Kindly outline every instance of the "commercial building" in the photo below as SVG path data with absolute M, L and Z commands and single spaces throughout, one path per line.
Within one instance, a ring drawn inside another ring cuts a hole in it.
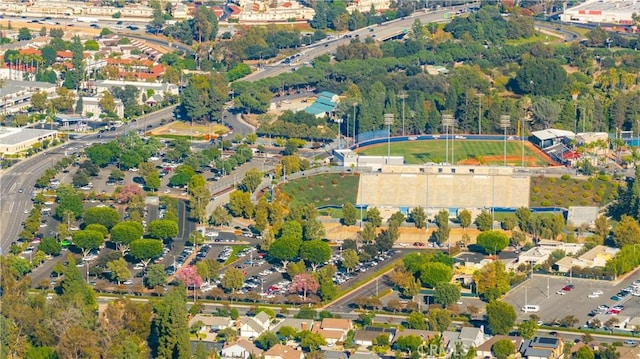
M 640 13 L 640 2 L 627 0 L 590 0 L 573 7 L 566 9 L 560 16 L 560 20 L 565 22 L 584 23 L 601 23 L 627 25 L 633 25 L 634 23 L 632 16 L 635 13 Z
M 53 140 L 57 138 L 58 131 L 52 130 L 20 128 L 8 127 L 0 127 L 0 153 L 7 155 L 15 154 L 30 149 L 36 143 L 41 143 L 46 140 Z
M 133 86 L 139 89 L 139 96 L 138 100 L 141 105 L 145 99 L 155 96 L 165 97 L 167 95 L 179 96 L 179 88 L 175 84 L 154 82 L 132 81 L 101 80 L 100 80 L 95 82 L 94 86 L 97 93 L 101 93 L 105 91 L 110 91 L 115 87 L 122 88 L 128 85 Z
M 32 81 L 10 80 L 5 80 L 4 84 L 0 88 L 0 113 L 7 114 L 27 110 L 31 105 L 31 98 L 33 94 L 42 91 L 51 96 L 55 96 L 56 85 L 45 82 Z

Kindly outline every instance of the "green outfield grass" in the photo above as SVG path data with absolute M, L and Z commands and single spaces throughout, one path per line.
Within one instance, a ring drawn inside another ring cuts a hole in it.
M 459 140 L 455 141 L 449 140 L 449 147 L 450 157 L 453 148 L 454 161 L 448 161 L 455 164 L 482 164 L 489 165 L 496 164 L 503 165 L 504 141 Z M 446 140 L 428 140 L 426 141 L 411 141 L 395 143 L 391 143 L 391 156 L 404 156 L 406 164 L 441 163 L 446 161 Z M 507 165 L 520 166 L 522 162 L 522 144 L 518 141 L 507 141 L 506 145 Z M 549 165 L 548 161 L 537 152 L 525 145 L 525 160 L 528 166 L 545 166 Z M 387 155 L 387 144 L 381 144 L 362 148 L 357 152 L 362 155 L 383 156 Z
M 359 175 L 347 174 L 329 173 L 331 174 L 322 174 L 300 178 L 289 181 L 281 186 L 282 191 L 292 198 L 293 204 L 302 204 L 311 203 L 316 207 L 328 205 L 335 205 L 340 206 L 347 202 L 356 203 L 356 198 L 359 180 Z

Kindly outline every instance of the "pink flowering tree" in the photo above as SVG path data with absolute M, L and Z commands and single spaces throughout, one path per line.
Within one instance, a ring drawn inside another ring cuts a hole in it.
M 117 201 L 121 203 L 128 203 L 135 195 L 144 197 L 145 193 L 142 188 L 135 184 L 128 184 L 123 187 L 116 197 Z
M 303 300 L 306 301 L 307 293 L 316 293 L 319 288 L 319 284 L 315 276 L 309 273 L 302 273 L 295 276 L 292 281 L 291 290 L 292 293 L 303 293 Z
M 195 266 L 187 265 L 179 270 L 176 274 L 176 278 L 184 283 L 187 288 L 193 287 L 194 293 L 194 300 L 195 298 L 196 289 L 198 289 L 203 285 L 203 278 L 199 275 Z

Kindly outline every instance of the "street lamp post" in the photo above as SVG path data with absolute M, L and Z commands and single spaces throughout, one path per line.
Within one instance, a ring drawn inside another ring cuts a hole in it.
M 506 158 L 506 140 L 507 130 L 510 126 L 510 116 L 508 115 L 501 115 L 500 124 L 500 128 L 501 126 L 504 130 L 504 161 L 503 165 L 505 166 L 507 165 Z
M 341 149 L 341 125 L 343 121 L 342 118 L 337 118 L 336 121 L 338 124 L 338 149 Z
M 444 126 L 445 130 L 446 152 L 446 157 L 445 161 L 448 165 L 449 161 L 449 128 L 454 125 L 454 119 L 453 115 L 449 114 L 443 114 L 442 117 L 442 125 Z M 455 161 L 452 157 L 452 162 L 455 163 Z M 452 143 L 452 147 L 453 149 L 453 145 Z
M 405 100 L 408 96 L 408 95 L 404 90 L 397 95 L 398 98 L 402 99 L 402 136 L 405 136 Z
M 391 132 L 390 128 L 393 123 L 394 119 L 394 114 L 389 113 L 385 113 L 387 114 L 384 114 L 384 125 L 388 125 L 388 150 L 386 163 L 388 164 L 389 163 L 390 153 L 390 136 Z

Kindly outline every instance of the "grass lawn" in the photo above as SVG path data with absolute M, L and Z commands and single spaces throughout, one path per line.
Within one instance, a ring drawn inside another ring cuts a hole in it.
M 321 174 L 292 180 L 281 186 L 281 190 L 286 194 L 292 198 L 292 204 L 298 204 L 311 203 L 316 207 L 328 205 L 335 205 L 340 206 L 346 202 L 356 203 L 359 176 L 352 174 L 344 174 L 332 173 L 330 174 Z
M 450 157 L 453 147 L 454 164 L 467 165 L 483 164 L 487 165 L 496 164 L 502 165 L 504 161 L 504 141 L 493 141 L 458 140 L 454 142 L 449 140 L 449 147 Z M 440 140 L 429 140 L 425 141 L 414 141 L 391 143 L 391 156 L 403 155 L 406 164 L 421 164 L 430 162 L 439 163 L 446 162 L 446 141 Z M 522 162 L 522 143 L 518 141 L 506 141 L 507 165 L 520 166 Z M 528 166 L 546 166 L 550 163 L 532 149 L 525 142 L 525 160 Z M 387 152 L 387 144 L 381 144 L 363 148 L 358 151 L 361 155 L 386 156 Z
M 225 266 L 231 264 L 239 259 L 239 257 L 237 257 L 237 253 L 249 247 L 248 245 L 233 245 L 232 248 L 232 252 L 229 258 L 224 264 Z
M 612 201 L 616 194 L 618 183 L 604 177 L 592 177 L 585 179 L 546 177 L 541 176 L 532 178 L 531 183 L 530 205 L 533 207 L 553 207 L 557 206 L 561 207 L 578 206 L 601 206 Z

